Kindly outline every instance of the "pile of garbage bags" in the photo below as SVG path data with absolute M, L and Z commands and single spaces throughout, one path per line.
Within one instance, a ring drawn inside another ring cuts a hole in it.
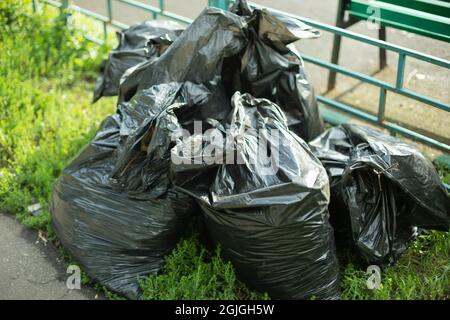
M 357 251 L 370 262 L 393 263 L 421 228 L 446 230 L 450 227 L 449 198 L 430 162 L 412 146 L 368 128 L 352 125 L 345 125 L 324 131 L 313 89 L 306 75 L 302 59 L 291 44 L 296 40 L 318 37 L 318 32 L 303 23 L 262 10 L 250 10 L 245 1 L 236 1 L 229 11 L 207 7 L 186 29 L 160 21 L 146 22 L 119 33 L 119 46 L 110 55 L 95 88 L 94 100 L 106 95 L 118 95 L 117 111 L 103 121 L 96 135 L 64 171 L 54 186 L 51 211 L 55 230 L 62 244 L 88 275 L 112 290 L 134 300 L 140 297 L 139 278 L 157 273 L 193 218 L 202 219 L 211 240 L 222 247 L 223 256 L 232 262 L 239 278 L 251 287 L 282 299 L 339 299 L 339 271 L 334 238 L 343 235 L 351 238 Z
M 350 124 L 344 124 L 330 129 L 310 143 L 311 150 L 320 160 L 328 172 L 331 188 L 331 203 L 329 208 L 332 222 L 337 236 L 345 237 L 350 234 L 358 252 L 369 262 L 383 265 L 394 263 L 406 249 L 408 242 L 418 235 L 419 228 L 447 231 L 450 227 L 450 203 L 448 194 L 432 163 L 413 146 L 391 136 L 367 127 Z

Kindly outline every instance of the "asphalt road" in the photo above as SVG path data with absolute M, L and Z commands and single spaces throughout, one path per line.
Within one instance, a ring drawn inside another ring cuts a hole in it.
M 69 290 L 66 285 L 67 277 L 71 274 L 66 274 L 66 267 L 56 247 L 50 242 L 45 243 L 42 239 L 39 238 L 37 232 L 21 225 L 11 216 L 0 214 L 0 300 L 18 299 L 23 300 L 33 299 L 46 300 L 73 300 L 102 299 L 103 296 L 90 287 L 81 286 L 80 290 L 75 289 Z

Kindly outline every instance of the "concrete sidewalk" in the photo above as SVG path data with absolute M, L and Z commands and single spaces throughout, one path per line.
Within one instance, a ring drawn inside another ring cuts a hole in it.
M 48 242 L 45 244 L 43 240 L 39 239 L 37 231 L 24 227 L 11 216 L 0 214 L 0 299 L 34 299 L 53 300 L 58 299 L 73 300 L 101 299 L 104 297 L 90 287 L 82 287 L 81 290 L 69 290 L 66 285 L 66 280 L 68 276 L 64 262 L 57 249 L 52 243 Z

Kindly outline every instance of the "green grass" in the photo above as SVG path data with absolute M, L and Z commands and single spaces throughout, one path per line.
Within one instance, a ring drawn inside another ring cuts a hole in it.
M 415 299 L 450 299 L 450 233 L 437 232 L 433 231 L 428 234 L 420 236 L 415 240 L 394 266 L 389 267 L 382 271 L 381 278 L 381 285 L 379 289 L 372 291 L 367 288 L 366 282 L 368 275 L 358 267 L 351 263 L 347 264 L 343 270 L 342 277 L 343 299 Z
M 167 257 L 165 266 L 159 275 L 151 276 L 141 281 L 141 286 L 143 293 L 143 299 L 161 299 L 165 300 L 176 299 L 225 299 L 229 300 L 238 299 L 268 299 L 268 294 L 261 294 L 248 289 L 242 283 L 237 280 L 234 269 L 230 262 L 225 262 L 220 256 L 220 248 L 216 248 L 215 252 L 208 252 L 201 244 L 196 234 L 195 234 L 190 237 L 181 241 L 171 255 Z
M 97 104 L 91 105 L 93 84 L 99 63 L 104 58 L 108 48 L 103 48 L 84 40 L 78 27 L 65 28 L 57 17 L 57 11 L 48 9 L 35 16 L 31 15 L 31 1 L 15 0 L 0 1 L 0 212 L 16 215 L 17 219 L 27 226 L 47 232 L 48 237 L 58 243 L 52 229 L 48 207 L 53 183 L 63 169 L 77 153 L 91 138 L 104 117 L 115 111 L 115 98 L 103 98 Z M 367 276 L 353 255 L 340 255 L 342 265 L 342 295 L 344 299 L 449 299 L 450 243 L 450 233 L 432 232 L 415 240 L 396 265 L 382 270 L 382 287 L 374 292 L 366 288 Z M 167 257 L 165 266 L 161 273 L 141 280 L 144 299 L 261 299 L 269 297 L 250 290 L 237 280 L 233 267 L 221 258 L 219 249 L 210 253 L 200 242 L 197 235 L 193 234 L 180 242 L 175 250 Z M 26 207 L 39 202 L 44 208 L 40 215 L 34 216 L 27 212 Z M 93 285 L 109 299 L 122 299 L 99 284 Z M 443 180 L 449 183 L 450 171 L 447 166 L 437 165 Z M 87 20 L 82 20 L 84 31 L 93 29 Z M 82 284 L 93 282 L 83 273 Z M 73 259 L 61 250 L 68 263 L 73 263 Z
M 106 100 L 95 105 L 91 105 L 91 80 L 95 73 L 93 67 L 99 63 L 103 53 L 97 54 L 99 48 L 88 42 L 78 33 L 71 29 L 65 28 L 53 10 L 45 10 L 41 15 L 33 16 L 23 7 L 32 8 L 29 1 L 8 0 L 0 3 L 0 78 L 0 207 L 2 212 L 16 214 L 18 220 L 28 226 L 46 230 L 52 235 L 48 205 L 53 182 L 70 160 L 89 140 L 102 119 L 114 110 L 113 100 Z M 35 217 L 27 213 L 26 207 L 35 203 L 41 203 L 44 209 L 41 215 Z

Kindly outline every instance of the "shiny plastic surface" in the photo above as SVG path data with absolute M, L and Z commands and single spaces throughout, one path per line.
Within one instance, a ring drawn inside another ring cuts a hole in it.
M 345 124 L 330 129 L 309 144 L 326 169 L 330 177 L 332 193 L 330 208 L 331 219 L 337 233 L 351 234 L 358 251 L 371 263 L 389 264 L 395 262 L 406 249 L 410 240 L 417 234 L 417 228 L 432 229 L 447 231 L 450 227 L 450 199 L 432 163 L 413 146 L 381 132 L 367 127 L 351 124 Z
M 232 261 L 241 280 L 252 287 L 270 294 L 272 298 L 293 299 L 307 299 L 313 296 L 322 299 L 334 299 L 339 297 L 338 266 L 335 254 L 333 231 L 328 220 L 329 185 L 326 171 L 304 141 L 288 129 L 286 117 L 279 107 L 266 99 L 256 99 L 249 95 L 237 92 L 232 99 L 233 108 L 224 127 L 218 127 L 224 134 L 223 138 L 205 142 L 201 150 L 206 151 L 218 147 L 217 141 L 226 141 L 225 132 L 230 132 L 233 143 L 226 144 L 223 151 L 214 155 L 225 158 L 218 164 L 199 160 L 204 159 L 204 154 L 193 154 L 181 164 L 171 166 L 175 176 L 175 185 L 196 199 L 201 208 L 210 237 L 221 245 L 224 256 Z M 194 137 L 176 145 L 171 151 L 181 158 L 189 153 L 192 141 L 198 137 Z M 264 141 L 272 152 L 264 156 L 256 151 Z M 230 163 L 225 159 L 232 153 L 235 160 L 240 159 L 241 163 Z
M 139 24 L 132 26 L 125 30 L 117 31 L 118 46 L 109 55 L 108 59 L 104 62 L 99 76 L 95 84 L 93 101 L 95 102 L 103 96 L 114 96 L 118 94 L 121 77 L 127 69 L 147 60 L 153 60 L 160 56 L 176 38 L 183 31 L 184 27 L 176 22 L 163 20 L 157 21 L 145 21 Z

